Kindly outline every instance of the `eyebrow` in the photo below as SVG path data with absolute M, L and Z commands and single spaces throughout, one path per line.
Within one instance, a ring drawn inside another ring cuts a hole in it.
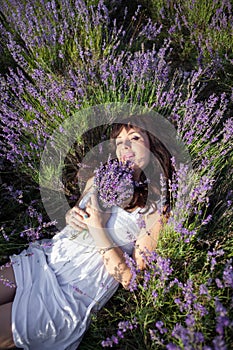
M 130 135 L 134 133 L 137 133 L 141 135 L 140 132 L 136 131 L 133 131 L 129 133 L 126 135 Z M 117 136 L 116 139 L 119 138 L 123 138 L 121 136 Z

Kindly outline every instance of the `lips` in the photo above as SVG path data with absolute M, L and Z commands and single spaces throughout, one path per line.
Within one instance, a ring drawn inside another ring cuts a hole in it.
M 134 156 L 134 153 L 127 153 L 122 156 L 123 161 L 132 160 L 130 159 L 134 158 L 135 154 Z

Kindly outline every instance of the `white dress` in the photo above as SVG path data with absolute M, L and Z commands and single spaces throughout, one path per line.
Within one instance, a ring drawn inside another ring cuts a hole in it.
M 15 345 L 20 348 L 34 350 L 76 350 L 90 322 L 91 311 L 100 309 L 108 301 L 118 288 L 119 284 L 107 271 L 103 262 L 103 258 L 95 248 L 93 240 L 86 230 L 74 238 L 75 231 L 67 225 L 62 231 L 57 234 L 50 240 L 42 240 L 31 244 L 27 250 L 11 257 L 16 280 L 17 288 L 12 310 L 12 329 Z M 130 213 L 118 207 L 112 207 L 112 213 L 108 222 L 108 231 L 114 242 L 130 255 L 132 254 L 135 240 L 139 234 L 140 230 L 137 221 L 139 214 L 138 209 Z M 88 198 L 88 194 L 80 204 L 84 205 Z

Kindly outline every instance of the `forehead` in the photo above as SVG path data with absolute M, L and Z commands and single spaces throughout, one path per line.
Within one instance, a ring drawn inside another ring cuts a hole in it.
M 137 133 L 144 136 L 145 134 L 146 136 L 145 132 L 144 132 L 137 128 L 132 127 L 128 128 L 124 127 L 122 129 L 117 136 L 117 138 L 121 138 L 121 137 L 130 135 L 136 133 Z

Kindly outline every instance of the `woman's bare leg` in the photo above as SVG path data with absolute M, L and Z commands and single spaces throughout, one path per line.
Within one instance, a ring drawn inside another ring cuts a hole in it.
M 1 305 L 0 308 L 0 349 L 10 349 L 15 348 L 15 345 L 13 339 L 11 323 L 12 303 L 6 303 L 8 304 Z
M 16 285 L 14 273 L 12 266 L 8 265 L 4 266 L 1 266 L 0 269 L 0 305 L 2 305 L 6 303 L 12 302 L 14 298 L 16 289 Z

